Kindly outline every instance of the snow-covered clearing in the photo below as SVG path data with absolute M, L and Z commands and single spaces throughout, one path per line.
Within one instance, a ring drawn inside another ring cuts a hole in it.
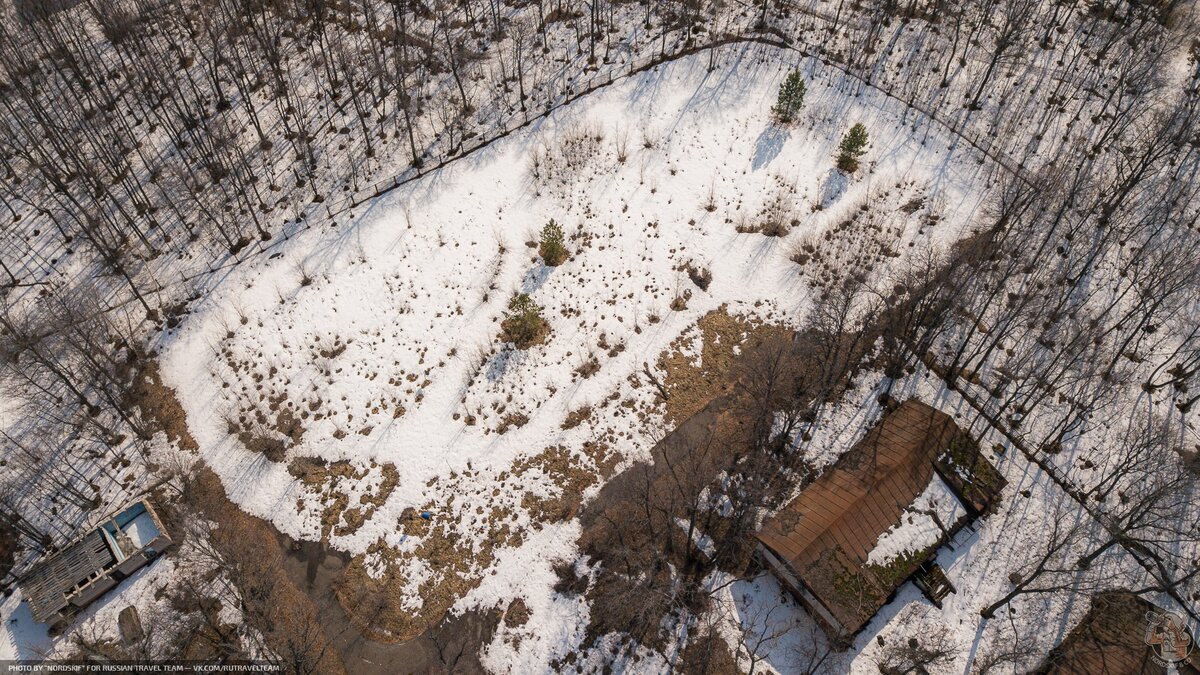
M 908 252 L 943 248 L 962 236 L 981 203 L 985 168 L 971 156 L 950 157 L 936 127 L 913 129 L 900 104 L 871 89 L 840 90 L 838 72 L 784 51 L 740 46 L 718 53 L 718 69 L 708 72 L 708 55 L 689 57 L 619 82 L 485 149 L 371 203 L 348 225 L 304 232 L 272 256 L 232 269 L 158 345 L 164 381 L 177 390 L 202 457 L 217 472 L 234 502 L 295 538 L 322 539 L 354 554 L 366 574 L 400 579 L 398 605 L 424 622 L 431 601 L 456 610 L 501 605 L 523 597 L 532 619 L 519 628 L 502 628 L 484 656 L 487 664 L 534 673 L 578 644 L 587 621 L 587 605 L 554 592 L 553 564 L 575 558 L 575 509 L 621 464 L 644 459 L 664 424 L 654 391 L 636 376 L 701 316 L 718 308 L 764 321 L 801 325 L 815 290 L 792 259 L 802 243 L 824 246 L 863 215 L 888 249 L 822 260 L 830 274 L 857 271 L 877 279 Z M 499 323 L 509 299 L 520 291 L 542 306 L 552 332 L 545 342 L 523 351 L 501 343 Z M 770 112 L 779 81 L 790 67 L 802 67 L 810 83 L 805 112 L 791 128 L 774 125 Z M 855 122 L 867 124 L 872 145 L 860 172 L 849 180 L 832 169 L 840 135 Z M 532 243 L 550 218 L 564 227 L 571 258 L 558 268 L 543 266 Z M 426 557 L 434 539 L 450 544 L 454 559 L 431 565 Z M 687 264 L 712 272 L 704 291 L 689 278 Z M 753 231 L 771 223 L 784 226 L 769 236 Z
M 294 411 L 305 431 L 287 456 L 396 464 L 400 483 L 374 520 L 393 523 L 400 510 L 440 494 L 425 483 L 457 473 L 503 468 L 555 441 L 568 443 L 586 434 L 557 429 L 568 409 L 599 402 L 697 317 L 721 305 L 776 321 L 800 322 L 810 291 L 788 258 L 790 243 L 815 235 L 900 182 L 933 192 L 957 222 L 944 222 L 919 237 L 914 217 L 904 242 L 954 241 L 961 233 L 962 219 L 977 209 L 971 161 L 961 168 L 897 128 L 895 106 L 868 90 L 858 99 L 814 85 L 801 126 L 784 130 L 770 123 L 769 108 L 787 55 L 753 50 L 726 54 L 732 63 L 710 74 L 697 56 L 624 81 L 483 152 L 373 204 L 350 228 L 302 235 L 271 261 L 235 270 L 163 345 L 164 376 L 179 392 L 206 460 L 221 474 L 235 501 L 294 536 L 319 536 L 316 506 L 295 510 L 304 488 L 285 468 L 247 450 L 229 431 L 225 419 L 242 411 Z M 829 209 L 810 213 L 809 205 L 833 176 L 831 155 L 842 130 L 857 120 L 871 128 L 873 173 L 858 176 Z M 553 332 L 545 345 L 518 352 L 500 347 L 498 320 L 516 291 L 528 292 L 544 308 Z M 542 185 L 529 175 L 529 154 L 578 129 L 603 137 L 576 167 Z M 735 232 L 734 221 L 754 215 L 781 183 L 794 185 L 798 227 L 783 239 Z M 565 226 L 574 258 L 557 269 L 542 265 L 527 244 L 551 217 Z M 706 293 L 692 287 L 681 267 L 690 260 L 711 268 L 714 280 Z M 382 533 L 375 523 L 334 543 L 359 552 Z M 587 380 L 571 373 L 590 354 L 602 359 L 601 371 Z M 527 425 L 496 435 L 504 415 L 528 414 Z M 636 458 L 645 445 L 632 437 L 622 453 Z M 671 300 L 690 292 L 687 310 L 671 311 Z M 628 160 L 618 161 L 617 146 L 627 143 Z M 711 191 L 717 199 L 714 212 L 705 209 Z

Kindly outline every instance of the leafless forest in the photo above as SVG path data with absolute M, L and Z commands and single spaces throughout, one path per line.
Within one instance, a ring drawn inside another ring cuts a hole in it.
M 555 1 L 547 0 L 83 0 L 0 6 L 0 381 L 8 411 L 0 455 L 0 565 L 6 589 L 40 556 L 71 539 L 88 520 L 150 490 L 173 495 L 180 512 L 218 513 L 187 494 L 210 484 L 182 469 L 151 461 L 152 444 L 194 445 L 158 374 L 157 348 L 231 269 L 273 255 L 298 232 L 346 227 L 375 197 L 462 159 L 615 79 L 693 54 L 717 71 L 727 50 L 776 48 L 815 64 L 809 76 L 854 97 L 869 88 L 903 104 L 909 131 L 971 159 L 990 190 L 973 232 L 945 252 L 912 255 L 883 283 L 849 271 L 825 282 L 817 308 L 792 340 L 769 341 L 746 357 L 729 407 L 745 422 L 735 436 L 698 438 L 641 471 L 619 474 L 621 499 L 602 497 L 585 508 L 579 545 L 589 564 L 561 570 L 559 592 L 588 598 L 594 635 L 629 635 L 627 650 L 662 647 L 664 616 L 704 616 L 713 570 L 742 572 L 751 564 L 750 537 L 763 515 L 816 476 L 788 439 L 808 438 L 862 370 L 878 368 L 894 379 L 924 367 L 970 404 L 970 430 L 999 434 L 1057 489 L 1053 507 L 1063 513 L 1041 550 L 1014 551 L 1020 571 L 980 614 L 1001 618 L 1014 598 L 1101 588 L 1119 558 L 1140 571 L 1130 590 L 1172 598 L 1178 611 L 1200 621 L 1200 537 L 1195 512 L 1200 464 L 1200 81 L 1197 6 L 1183 0 L 813 0 Z M 195 619 L 188 628 L 226 654 L 263 653 L 284 657 L 293 672 L 334 672 L 325 638 L 303 617 L 282 637 L 262 627 L 276 620 L 253 599 L 271 578 L 238 565 L 230 544 L 191 529 L 206 566 L 231 570 L 225 582 L 255 630 L 229 628 L 202 596 L 178 600 Z M 921 650 L 889 649 L 882 672 L 939 672 L 936 639 Z M 1004 644 L 975 659 L 972 672 L 1003 672 L 1021 657 L 1022 630 L 1014 628 Z M 708 631 L 696 624 L 684 671 L 720 672 Z M 813 651 L 809 672 L 837 666 L 829 652 Z M 756 636 L 748 629 L 739 644 L 753 656 Z M 668 395 L 647 364 L 642 379 Z M 696 547 L 692 530 L 706 533 L 712 549 Z M 824 240 L 826 258 L 851 254 Z M 113 655 L 82 635 L 81 649 Z

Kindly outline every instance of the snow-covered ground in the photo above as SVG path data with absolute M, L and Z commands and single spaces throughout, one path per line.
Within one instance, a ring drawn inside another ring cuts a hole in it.
M 438 494 L 427 482 L 459 471 L 508 467 L 516 457 L 575 436 L 558 428 L 568 409 L 599 402 L 696 319 L 719 305 L 774 321 L 801 323 L 811 290 L 788 258 L 793 242 L 818 235 L 876 193 L 914 182 L 935 193 L 950 221 L 910 240 L 923 244 L 952 242 L 978 205 L 973 162 L 956 163 L 914 141 L 896 124 L 897 106 L 881 96 L 848 97 L 814 82 L 801 123 L 785 130 L 771 123 L 769 108 L 791 54 L 741 50 L 725 54 L 726 66 L 709 74 L 705 58 L 692 57 L 614 85 L 450 168 L 377 201 L 349 228 L 305 234 L 268 262 L 238 269 L 195 307 L 180 329 L 162 344 L 164 377 L 179 392 L 205 459 L 220 473 L 235 502 L 294 536 L 318 536 L 316 507 L 294 512 L 304 488 L 285 467 L 246 450 L 226 426 L 230 414 L 243 409 L 268 411 L 272 394 L 297 415 L 308 409 L 303 436 L 288 455 L 395 463 L 401 480 L 374 524 L 334 543 L 353 551 L 363 551 L 402 510 Z M 862 171 L 824 211 L 810 210 L 834 175 L 832 157 L 841 132 L 860 120 L 872 131 L 871 172 Z M 546 344 L 518 352 L 499 345 L 499 320 L 510 297 L 520 290 L 544 307 L 552 332 Z M 799 226 L 783 239 L 736 232 L 738 218 L 753 218 L 781 182 L 792 185 Z M 530 156 L 540 148 L 555 153 L 556 139 L 582 131 L 602 137 L 591 152 L 545 184 L 531 177 Z M 550 218 L 565 226 L 573 259 L 558 268 L 544 267 L 527 245 Z M 681 267 L 691 260 L 712 270 L 713 279 L 707 293 L 693 287 Z M 527 425 L 496 435 L 502 416 L 518 412 L 530 416 Z M 571 372 L 593 354 L 602 361 L 600 372 L 586 380 Z M 683 311 L 671 311 L 671 300 L 687 291 L 692 297 Z M 627 160 L 616 158 L 621 144 L 627 144 Z M 712 192 L 716 210 L 705 210 Z

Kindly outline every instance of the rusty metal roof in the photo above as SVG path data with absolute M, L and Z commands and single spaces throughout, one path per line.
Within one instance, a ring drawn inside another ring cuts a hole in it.
M 933 461 L 958 435 L 965 435 L 948 415 L 911 398 L 889 413 L 829 469 L 760 529 L 757 538 L 790 565 L 796 575 L 849 632 L 856 632 L 883 605 L 894 590 L 908 577 L 912 570 L 876 570 L 866 560 L 881 535 L 900 522 L 902 514 L 928 486 L 935 475 Z M 922 560 L 911 560 L 914 569 Z

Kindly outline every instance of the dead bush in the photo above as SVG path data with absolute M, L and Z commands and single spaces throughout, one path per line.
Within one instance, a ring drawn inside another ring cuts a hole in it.
M 589 419 L 592 413 L 592 407 L 589 405 L 585 405 L 577 409 L 569 412 L 561 425 L 561 429 L 568 430 L 576 427 Z
M 598 360 L 595 356 L 591 356 L 582 364 L 573 371 L 582 378 L 586 380 L 600 370 L 600 364 Z
M 791 261 L 799 265 L 803 266 L 819 258 L 818 250 L 814 244 L 808 241 L 800 241 L 792 249 L 791 255 L 789 256 Z
M 757 230 L 765 236 L 778 237 L 788 236 L 791 227 L 799 226 L 799 222 L 795 215 L 795 211 L 792 196 L 795 190 L 793 186 L 786 184 L 781 184 L 772 198 L 763 209 Z
M 670 304 L 670 309 L 674 311 L 682 311 L 687 308 L 687 304 L 691 297 L 691 291 L 686 289 L 683 293 L 677 294 Z
M 686 267 L 689 277 L 694 284 L 703 291 L 707 291 L 712 279 L 711 271 L 707 268 L 696 265 L 692 262 L 689 262 Z

